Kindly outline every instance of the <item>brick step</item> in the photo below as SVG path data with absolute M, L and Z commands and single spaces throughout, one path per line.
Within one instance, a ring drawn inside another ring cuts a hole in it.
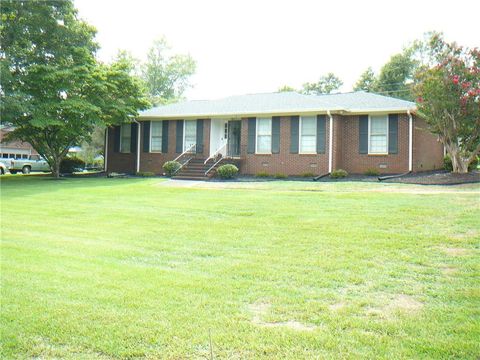
M 173 177 L 176 180 L 196 180 L 201 181 L 208 180 L 208 177 L 202 176 L 198 176 L 182 175 L 178 175 Z
M 185 168 L 205 169 L 204 168 L 208 169 L 211 165 L 195 164 L 189 164 L 184 167 Z

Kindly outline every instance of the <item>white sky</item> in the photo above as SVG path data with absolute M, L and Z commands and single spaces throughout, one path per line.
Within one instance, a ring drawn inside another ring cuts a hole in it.
M 313 82 L 326 72 L 333 72 L 345 82 L 342 91 L 349 91 L 363 71 L 370 65 L 376 71 L 395 53 L 430 30 L 442 31 L 447 39 L 471 47 L 480 47 L 480 34 L 478 27 L 480 16 L 480 0 L 430 1 L 415 0 L 385 1 L 362 0 L 354 1 L 340 0 L 320 1 L 294 0 L 286 1 L 239 0 L 233 1 L 191 0 L 74 0 L 80 16 L 98 29 L 97 39 L 101 47 L 97 57 L 108 62 L 121 48 L 130 51 L 135 57 L 143 59 L 155 38 L 164 34 L 176 53 L 189 53 L 197 62 L 196 74 L 192 79 L 193 87 L 186 92 L 187 99 L 212 99 L 238 94 L 276 91 L 281 86 L 286 84 L 299 88 L 305 81 Z

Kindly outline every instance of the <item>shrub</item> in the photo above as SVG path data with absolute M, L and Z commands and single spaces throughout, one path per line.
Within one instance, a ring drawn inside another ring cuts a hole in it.
M 335 179 L 340 178 L 344 178 L 349 175 L 348 174 L 347 171 L 346 171 L 342 169 L 338 169 L 331 172 L 330 177 Z
M 168 161 L 164 163 L 163 168 L 165 172 L 166 176 L 171 177 L 181 166 L 181 164 L 179 162 L 175 161 Z
M 305 178 L 315 177 L 315 174 L 312 172 L 306 172 L 300 175 Z
M 449 155 L 445 155 L 443 161 L 445 171 L 446 170 L 450 172 L 454 170 L 453 169 L 452 161 Z
M 279 179 L 284 179 L 288 178 L 288 175 L 281 173 L 276 173 L 274 176 L 274 178 Z
M 82 160 L 76 157 L 66 157 L 61 161 L 60 166 L 60 173 L 65 174 L 70 174 L 74 172 L 83 171 L 85 167 L 85 162 Z
M 235 165 L 231 164 L 225 164 L 220 166 L 217 170 L 217 175 L 222 179 L 230 179 L 234 178 L 237 174 L 239 170 Z
M 266 171 L 260 171 L 262 172 L 258 172 L 255 176 L 255 177 L 260 178 L 266 178 L 270 177 L 270 173 L 269 175 Z
M 379 171 L 376 169 L 367 169 L 364 174 L 367 176 L 376 176 L 380 175 Z
M 137 172 L 136 174 L 137 176 L 146 177 L 151 177 L 155 176 L 155 173 L 154 172 L 150 172 L 147 171 L 143 172 Z

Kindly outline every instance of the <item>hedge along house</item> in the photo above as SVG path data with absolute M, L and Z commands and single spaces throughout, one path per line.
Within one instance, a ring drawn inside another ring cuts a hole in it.
M 236 161 L 242 174 L 256 174 L 262 172 L 287 175 L 324 174 L 336 169 L 343 169 L 351 173 L 363 173 L 369 170 L 376 170 L 381 173 L 399 173 L 437 169 L 443 167 L 443 147 L 434 135 L 429 133 L 423 120 L 415 115 L 415 103 L 361 91 L 356 92 L 315 96 L 289 92 L 243 95 L 208 101 L 187 101 L 153 108 L 142 112 L 134 123 L 109 128 L 106 137 L 106 172 L 146 172 L 163 173 L 162 165 L 167 161 L 176 159 L 184 165 L 177 175 L 186 178 L 203 178 L 214 173 L 215 167 L 227 161 Z

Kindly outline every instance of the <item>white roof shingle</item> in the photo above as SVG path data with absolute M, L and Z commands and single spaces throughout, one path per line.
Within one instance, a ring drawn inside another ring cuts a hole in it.
M 140 113 L 139 119 L 158 118 L 174 118 L 236 116 L 271 114 L 296 114 L 312 112 L 324 112 L 328 111 L 335 112 L 357 113 L 362 112 L 400 112 L 414 109 L 416 103 L 362 91 L 357 92 L 321 95 L 304 95 L 294 92 L 263 93 L 234 96 L 216 100 L 203 100 L 185 101 L 152 108 Z

